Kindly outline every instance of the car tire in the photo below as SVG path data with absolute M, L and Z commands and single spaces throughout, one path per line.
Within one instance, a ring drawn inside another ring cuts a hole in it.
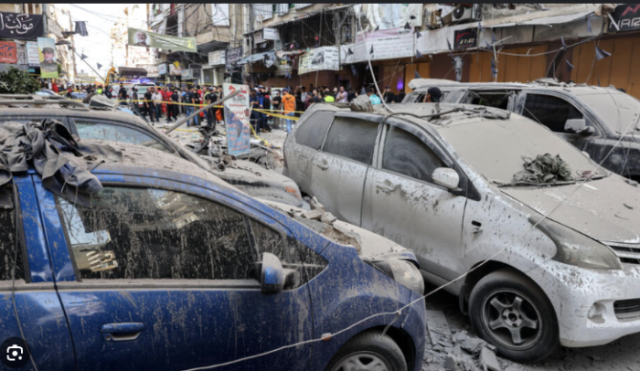
M 494 272 L 482 278 L 472 290 L 469 303 L 469 313 L 472 326 L 476 333 L 489 343 L 496 346 L 499 354 L 504 357 L 519 362 L 533 362 L 542 360 L 553 354 L 559 346 L 559 328 L 556 314 L 551 302 L 544 293 L 532 280 L 520 273 L 508 269 Z
M 325 369 L 327 371 L 342 371 L 354 369 L 363 370 L 407 371 L 407 363 L 399 346 L 391 338 L 376 331 L 370 331 L 358 335 L 345 344 L 334 356 L 328 365 Z M 349 366 L 356 366 L 355 368 Z

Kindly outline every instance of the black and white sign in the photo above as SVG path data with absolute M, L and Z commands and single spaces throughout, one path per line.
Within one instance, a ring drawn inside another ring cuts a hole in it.
M 263 31 L 263 39 L 266 40 L 280 40 L 280 38 L 278 30 L 274 28 L 264 28 Z
M 619 32 L 631 31 L 640 29 L 640 4 L 622 4 L 617 6 L 611 14 L 611 17 L 614 22 L 610 22 L 608 30 L 610 32 L 621 31 Z
M 215 51 L 208 53 L 208 64 L 212 66 L 223 65 L 225 64 L 225 50 L 218 50 L 220 51 Z
M 234 69 L 234 64 L 241 59 L 243 54 L 243 50 L 242 46 L 239 47 L 226 50 L 226 56 L 225 60 L 226 70 L 229 71 L 233 71 Z
M 0 38 L 19 39 L 28 39 L 33 40 L 43 36 L 43 15 L 26 14 L 5 12 L 0 12 Z
M 456 30 L 454 36 L 455 36 L 454 41 L 454 49 L 465 49 L 475 47 L 477 46 L 477 33 L 476 29 L 465 29 L 463 30 Z

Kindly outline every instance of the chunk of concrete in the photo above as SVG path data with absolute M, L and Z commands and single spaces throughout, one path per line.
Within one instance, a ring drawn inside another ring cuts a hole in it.
M 302 213 L 302 217 L 312 220 L 320 220 L 320 219 L 324 213 L 324 211 L 320 209 L 316 209 L 312 210 L 309 210 Z
M 451 331 L 448 324 L 446 317 L 442 311 L 431 310 L 427 310 L 426 318 L 426 322 L 431 342 L 434 346 L 438 344 L 443 345 L 443 343 L 450 345 L 451 343 Z
M 489 348 L 491 350 L 495 350 L 495 347 L 489 344 L 483 340 L 477 337 L 471 335 L 466 331 L 463 330 L 458 332 L 453 336 L 453 340 L 458 344 L 459 344 L 461 348 L 469 353 L 476 355 L 481 351 L 483 347 Z
M 337 220 L 337 218 L 332 214 L 328 212 L 325 212 L 321 217 L 320 221 L 327 224 L 331 224 Z
M 483 347 L 480 353 L 480 357 L 479 359 L 484 371 L 502 371 L 501 366 L 494 352 L 486 347 Z
M 358 112 L 373 112 L 373 106 L 370 99 L 367 95 L 360 95 L 351 102 L 350 105 L 351 111 Z

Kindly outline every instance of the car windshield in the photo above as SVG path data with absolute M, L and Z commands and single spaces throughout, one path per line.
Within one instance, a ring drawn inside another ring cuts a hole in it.
M 550 154 L 554 156 L 558 155 L 569 165 L 573 177 L 579 180 L 584 178 L 582 174 L 587 171 L 594 171 L 597 165 L 569 143 L 560 138 L 544 127 L 530 120 L 514 115 L 510 120 L 495 120 L 455 125 L 439 128 L 440 133 L 453 147 L 463 160 L 490 181 L 502 184 L 511 184 L 515 174 L 523 170 L 524 158 L 534 159 L 539 155 Z M 590 177 L 597 178 L 606 176 L 606 172 L 601 169 Z
M 579 95 L 578 97 L 584 104 L 592 109 L 602 122 L 609 126 L 612 130 L 618 133 L 622 133 L 626 131 L 632 133 L 631 129 L 627 130 L 634 119 L 634 115 L 640 112 L 640 101 L 622 92 L 612 90 L 604 93 L 600 91 L 591 94 Z M 637 125 L 635 129 L 639 129 Z

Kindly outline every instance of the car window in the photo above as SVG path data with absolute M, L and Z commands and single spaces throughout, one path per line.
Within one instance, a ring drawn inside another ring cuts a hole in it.
M 564 132 L 565 124 L 568 119 L 579 119 L 584 118 L 583 114 L 570 103 L 561 98 L 547 95 L 531 94 L 527 94 L 523 112 L 522 115 L 546 126 L 554 132 Z M 590 125 L 588 121 L 587 119 L 587 125 Z
M 323 151 L 341 156 L 369 165 L 371 164 L 378 127 L 378 123 L 364 120 L 346 117 L 337 117 L 330 129 L 324 146 Z
M 446 166 L 433 150 L 431 150 L 424 142 L 414 135 L 406 131 L 396 127 L 390 126 L 386 136 L 383 154 L 382 168 L 391 171 L 408 176 L 414 179 L 428 182 L 432 182 L 432 173 L 437 168 Z
M 427 97 L 427 92 L 425 91 L 424 93 L 418 94 L 418 98 L 413 102 L 420 103 L 425 103 L 426 95 Z M 441 91 L 442 93 L 441 102 L 444 101 L 449 93 L 448 91 Z
M 22 248 L 18 242 L 20 240 L 16 233 L 16 212 L 13 200 L 14 194 L 11 186 L 5 186 L 0 188 L 0 281 L 5 280 L 12 280 L 14 277 L 13 270 L 15 265 L 15 279 L 24 279 L 24 272 Z
M 462 103 L 466 103 L 475 105 L 479 105 L 503 109 L 508 109 L 509 97 L 512 92 L 508 91 L 483 91 L 469 90 L 466 97 Z
M 108 140 L 113 141 L 141 145 L 160 150 L 166 152 L 171 153 L 173 152 L 156 139 L 142 132 L 122 126 L 103 123 L 97 123 L 80 119 L 74 119 L 75 124 L 80 138 Z
M 253 255 L 243 215 L 227 207 L 201 198 L 173 191 L 137 188 L 112 188 L 104 189 L 98 196 L 92 197 L 89 207 L 77 205 L 58 197 L 57 203 L 66 231 L 70 251 L 80 279 L 256 279 L 255 266 L 257 257 Z
M 334 114 L 329 112 L 317 112 L 305 120 L 300 127 L 296 130 L 295 135 L 296 143 L 307 146 L 315 150 L 319 150 L 330 126 L 334 118 Z

